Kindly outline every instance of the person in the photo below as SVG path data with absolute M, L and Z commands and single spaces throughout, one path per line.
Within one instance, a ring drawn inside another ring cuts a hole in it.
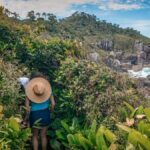
M 26 96 L 25 104 L 26 108 L 26 115 L 28 119 L 24 120 L 27 121 L 29 121 L 30 126 L 32 130 L 32 142 L 33 148 L 34 150 L 38 150 L 38 135 L 40 131 L 41 139 L 42 150 L 46 150 L 47 148 L 47 139 L 46 135 L 47 129 L 50 123 L 50 107 L 49 107 L 51 104 L 51 109 L 53 110 L 55 106 L 55 101 L 52 93 L 52 89 L 50 84 L 48 81 L 42 74 L 38 73 L 33 73 L 30 80 L 26 86 L 25 90 Z

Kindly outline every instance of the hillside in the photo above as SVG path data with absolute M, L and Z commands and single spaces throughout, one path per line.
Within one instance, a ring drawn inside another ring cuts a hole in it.
M 89 57 L 88 55 L 95 52 L 99 55 L 100 59 L 104 61 L 105 57 L 109 55 L 110 51 L 114 52 L 115 56 L 117 53 L 121 53 L 122 58 L 118 58 L 116 55 L 115 58 L 122 62 L 130 61 L 132 62 L 135 60 L 130 57 L 136 58 L 138 54 L 138 52 L 142 53 L 144 51 L 146 56 L 145 61 L 149 63 L 150 61 L 150 39 L 140 34 L 140 32 L 130 28 L 123 29 L 116 24 L 107 23 L 105 20 L 101 20 L 96 17 L 96 16 L 84 13 L 85 12 L 77 12 L 73 14 L 69 17 L 57 20 L 56 16 L 52 14 L 45 14 L 45 17 L 42 17 L 39 13 L 35 15 L 34 11 L 32 11 L 28 13 L 28 19 L 26 19 L 22 22 L 30 26 L 33 31 L 36 30 L 37 32 L 35 33 L 40 34 L 35 38 L 44 39 L 49 39 L 53 37 L 58 37 L 62 39 L 67 39 L 71 40 L 81 47 L 85 50 L 85 56 Z
M 65 39 L 75 39 L 83 42 L 83 44 L 90 46 L 97 43 L 102 40 L 106 39 L 112 41 L 112 44 L 108 50 L 119 50 L 128 51 L 128 50 L 132 51 L 132 50 L 135 40 L 143 41 L 145 45 L 150 43 L 150 39 L 140 34 L 140 32 L 135 30 L 131 28 L 128 28 L 124 29 L 115 24 L 108 23 L 104 20 L 97 19 L 96 16 L 87 14 L 83 12 L 76 12 L 69 17 L 58 20 L 56 19 L 57 17 L 52 14 L 50 15 L 52 16 L 48 16 L 49 20 L 44 20 L 44 17 L 42 21 L 41 22 L 41 18 L 34 21 L 45 26 L 46 31 L 50 32 L 50 36 L 57 36 L 61 37 Z M 30 20 L 27 21 L 30 22 Z
M 49 149 L 58 150 L 106 150 L 110 149 L 117 150 L 122 150 L 126 149 L 149 150 L 150 144 L 150 136 L 149 132 L 150 122 L 150 111 L 149 98 L 138 87 L 138 80 L 129 78 L 125 73 L 116 71 L 107 64 L 106 60 L 111 60 L 113 56 L 109 52 L 122 51 L 126 53 L 133 54 L 137 52 L 132 49 L 136 40 L 143 44 L 143 47 L 149 44 L 149 39 L 141 35 L 139 32 L 132 29 L 123 29 L 115 25 L 98 20 L 96 17 L 83 13 L 76 13 L 69 17 L 58 21 L 54 15 L 48 14 L 48 20 L 38 14 L 36 19 L 33 11 L 28 13 L 28 18 L 19 21 L 17 14 L 11 14 L 10 11 L 0 7 L 0 150 L 32 150 L 31 137 L 31 129 L 23 125 L 24 113 L 26 109 L 24 106 L 25 100 L 25 95 L 17 81 L 20 76 L 25 76 L 30 77 L 31 72 L 38 71 L 45 75 L 52 85 L 53 92 L 56 102 L 56 107 L 54 111 L 51 110 L 51 123 L 47 132 Z M 89 57 L 91 52 L 99 55 L 101 61 L 94 61 Z

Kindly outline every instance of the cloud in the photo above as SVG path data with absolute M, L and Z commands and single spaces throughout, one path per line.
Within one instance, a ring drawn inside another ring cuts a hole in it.
M 150 20 L 123 20 L 123 22 L 121 24 L 122 27 L 127 28 L 125 27 L 130 27 L 137 30 L 141 32 L 141 34 L 145 35 L 146 36 L 150 37 L 150 31 L 149 33 L 150 29 L 149 31 L 150 24 Z
M 106 3 L 101 3 L 101 6 L 100 4 L 99 9 L 104 10 L 131 10 L 140 9 L 143 7 L 141 5 L 137 4 L 131 4 L 119 3 L 113 2 L 110 2 Z
M 88 3 L 95 3 L 98 1 L 96 0 L 1 0 L 1 4 L 7 8 L 11 11 L 16 12 L 22 17 L 26 17 L 27 12 L 31 10 L 34 10 L 36 12 L 41 12 L 39 13 L 46 12 L 53 13 L 59 16 L 64 17 L 65 17 L 71 14 L 72 13 L 76 11 L 70 8 L 73 4 L 77 4 L 82 5 Z

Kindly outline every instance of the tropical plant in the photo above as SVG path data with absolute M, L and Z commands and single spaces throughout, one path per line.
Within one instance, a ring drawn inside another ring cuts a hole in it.
M 22 130 L 20 126 L 20 123 L 17 122 L 20 122 L 20 119 L 18 118 L 12 117 L 8 119 L 0 118 L 0 149 L 3 150 L 14 150 L 12 149 L 19 150 L 25 150 L 27 145 L 26 146 L 26 142 L 29 138 L 31 134 L 30 129 L 28 128 Z
M 118 123 L 117 126 L 119 128 L 127 132 L 128 136 L 127 138 L 128 144 L 126 145 L 127 149 L 130 147 L 132 147 L 132 149 L 147 150 L 149 150 L 150 144 L 150 112 L 150 108 L 145 108 L 142 106 L 140 106 L 136 108 L 134 108 L 129 104 L 125 102 L 126 107 L 127 109 L 123 111 L 126 115 L 126 122 L 122 123 Z M 127 111 L 128 109 L 128 113 Z
M 73 119 L 72 125 L 70 127 L 65 121 L 61 121 L 61 123 L 63 127 L 63 129 L 59 130 L 56 131 L 57 139 L 60 140 L 64 147 L 65 147 L 68 149 L 79 150 L 83 149 L 84 150 L 104 150 L 113 148 L 114 150 L 118 147 L 117 146 L 115 143 L 117 139 L 115 135 L 108 129 L 105 126 L 101 125 L 100 124 L 99 128 L 95 120 L 93 122 L 91 126 L 89 127 L 85 126 L 81 128 L 78 123 L 77 120 L 78 119 Z
M 91 120 L 94 118 L 96 119 L 101 117 L 102 116 L 106 116 L 112 113 L 113 112 L 117 112 L 116 106 L 117 107 L 124 105 L 123 104 L 124 99 L 134 105 L 136 104 L 136 105 L 142 102 L 144 105 L 144 97 L 142 97 L 138 94 L 138 92 L 134 87 L 134 82 L 128 78 L 128 77 L 115 72 L 106 67 L 87 60 L 80 60 L 72 58 L 69 58 L 64 61 L 61 62 L 61 65 L 59 69 L 56 73 L 56 83 L 59 85 L 61 92 L 60 98 L 65 99 L 63 96 L 66 95 L 70 96 L 67 98 L 68 102 L 72 103 L 74 107 L 72 108 L 76 111 L 76 115 L 79 116 L 84 114 L 89 122 Z M 139 102 L 139 97 L 141 97 L 141 100 Z M 64 107 L 64 111 L 68 108 Z

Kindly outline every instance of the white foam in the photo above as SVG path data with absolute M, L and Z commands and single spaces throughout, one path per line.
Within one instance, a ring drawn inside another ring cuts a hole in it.
M 139 78 L 146 78 L 149 74 L 150 76 L 150 67 L 145 67 L 141 70 L 136 72 L 133 70 L 128 70 L 128 73 L 130 77 Z

